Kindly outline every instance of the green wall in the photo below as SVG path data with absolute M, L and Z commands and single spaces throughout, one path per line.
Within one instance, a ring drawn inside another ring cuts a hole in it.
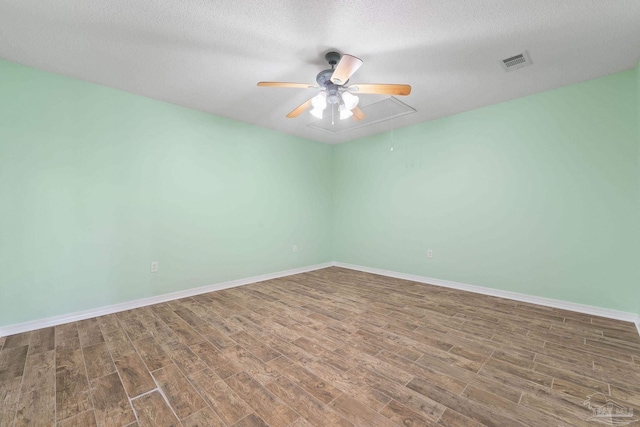
M 337 146 L 322 144 L 6 62 L 0 61 L 0 326 L 68 313 L 231 280 L 325 262 L 333 260 L 627 311 L 640 312 L 640 68 Z M 149 262 L 159 261 L 159 273 L 149 273 Z M 435 251 L 432 260 L 426 257 L 427 248 Z
M 624 72 L 344 144 L 334 148 L 333 251 L 337 261 L 477 285 L 626 311 L 640 313 L 640 240 L 639 236 L 640 182 L 636 70 Z M 427 260 L 427 249 L 434 250 L 434 257 Z
M 636 99 L 637 115 L 636 124 L 638 147 L 638 182 L 639 192 L 640 190 L 640 60 L 635 68 L 636 76 L 636 92 L 637 96 Z M 637 306 L 637 311 L 640 318 L 640 291 L 640 290 L 638 291 Z M 639 205 L 638 214 L 638 220 L 637 231 L 640 235 L 640 207 Z M 639 264 L 638 268 L 640 268 L 640 259 L 638 259 L 636 264 Z M 640 283 L 638 283 L 636 287 L 640 288 Z M 640 329 L 640 319 L 638 324 Z
M 180 290 L 330 261 L 331 146 L 325 145 L 84 82 L 0 61 L 0 326 L 83 310 Z M 150 274 L 150 261 L 159 261 L 159 272 Z M 298 253 L 292 253 L 292 244 L 299 245 Z

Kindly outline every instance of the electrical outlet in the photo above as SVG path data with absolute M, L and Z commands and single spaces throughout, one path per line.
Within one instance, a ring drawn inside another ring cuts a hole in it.
M 298 245 L 293 245 L 292 251 L 295 253 L 299 252 L 298 251 Z
M 427 258 L 433 258 L 433 251 L 432 249 L 428 249 L 427 252 Z
M 156 261 L 152 262 L 151 261 L 150 271 L 153 273 L 158 271 L 158 262 Z

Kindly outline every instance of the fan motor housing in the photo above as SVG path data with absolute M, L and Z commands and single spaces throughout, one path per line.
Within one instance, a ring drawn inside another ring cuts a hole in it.
M 330 80 L 335 70 L 331 69 L 326 69 L 317 74 L 316 79 L 316 81 L 320 87 L 327 87 L 333 84 Z M 348 84 L 348 79 L 344 84 L 338 86 L 343 86 Z
M 333 52 L 328 52 L 325 56 L 325 58 L 329 64 L 333 68 L 324 70 L 317 74 L 316 81 L 320 87 L 327 87 L 332 84 L 331 80 L 331 76 L 333 75 L 335 65 L 339 62 L 342 57 L 340 53 L 332 51 Z M 341 85 L 343 86 L 347 84 L 348 81 Z
M 330 79 L 332 75 L 334 70 L 330 69 L 326 69 L 317 74 L 316 79 L 316 81 L 320 87 L 325 87 L 331 83 Z

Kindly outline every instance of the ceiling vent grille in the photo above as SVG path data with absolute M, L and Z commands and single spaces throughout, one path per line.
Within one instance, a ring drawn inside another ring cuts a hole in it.
M 501 64 L 505 71 L 508 72 L 519 69 L 532 64 L 529 56 L 526 51 L 522 53 L 502 60 L 501 59 Z

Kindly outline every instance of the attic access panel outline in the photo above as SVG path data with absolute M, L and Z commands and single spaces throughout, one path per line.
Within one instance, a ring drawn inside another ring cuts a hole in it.
M 351 119 L 340 120 L 337 114 L 334 120 L 333 125 L 330 113 L 325 118 L 308 124 L 309 128 L 317 129 L 335 134 L 357 129 L 416 112 L 416 110 L 394 97 L 390 97 L 359 107 L 364 113 L 366 117 L 362 120 L 358 121 Z

